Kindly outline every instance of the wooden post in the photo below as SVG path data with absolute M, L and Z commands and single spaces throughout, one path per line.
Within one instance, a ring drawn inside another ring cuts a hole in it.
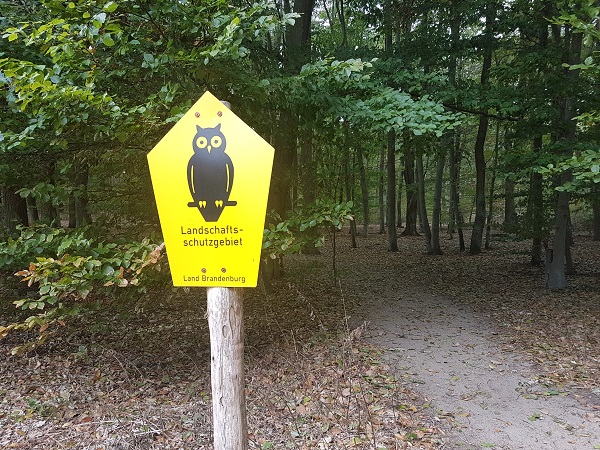
M 213 441 L 215 450 L 247 450 L 247 425 L 245 401 L 244 352 L 243 297 L 243 290 L 238 288 L 208 287 L 207 292 L 207 313 L 210 333 L 211 355 L 211 381 L 213 416 Z M 221 101 L 227 108 L 231 109 L 229 102 Z
M 245 401 L 244 354 L 243 301 L 242 288 L 228 288 L 212 287 L 207 289 L 207 312 L 210 332 L 211 354 L 211 376 L 213 415 L 214 445 L 215 450 L 247 450 L 247 427 Z

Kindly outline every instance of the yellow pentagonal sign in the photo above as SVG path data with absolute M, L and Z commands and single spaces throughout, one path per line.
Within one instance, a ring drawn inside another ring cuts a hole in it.
M 206 92 L 149 153 L 147 158 L 174 286 L 187 286 L 256 287 L 257 281 L 266 209 L 274 151 L 270 145 L 210 93 Z

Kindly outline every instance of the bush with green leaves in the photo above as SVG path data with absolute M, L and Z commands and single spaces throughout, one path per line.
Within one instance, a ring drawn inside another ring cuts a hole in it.
M 332 201 L 317 200 L 314 204 L 299 208 L 290 214 L 287 219 L 271 225 L 264 230 L 262 250 L 263 257 L 269 257 L 273 259 L 279 258 L 287 254 L 299 253 L 305 245 L 313 245 L 318 247 L 323 245 L 323 229 L 329 227 L 340 230 L 345 222 L 353 219 L 352 211 L 353 203 L 349 202 L 336 203 Z
M 85 236 L 85 230 L 68 230 L 40 226 L 31 228 L 22 228 L 19 238 L 0 244 L 0 265 L 5 271 L 18 265 L 22 268 L 15 273 L 30 288 L 37 290 L 37 294 L 15 301 L 15 305 L 22 310 L 34 313 L 22 321 L 0 326 L 0 339 L 13 330 L 24 330 L 39 329 L 38 339 L 15 348 L 12 353 L 21 353 L 34 349 L 49 337 L 52 325 L 63 324 L 67 317 L 78 314 L 89 305 L 92 299 L 109 298 L 117 293 L 119 288 L 134 287 L 138 293 L 146 291 L 146 280 L 152 272 L 145 270 L 150 267 L 161 268 L 158 264 L 164 245 L 153 244 L 148 240 L 121 244 L 101 242 Z

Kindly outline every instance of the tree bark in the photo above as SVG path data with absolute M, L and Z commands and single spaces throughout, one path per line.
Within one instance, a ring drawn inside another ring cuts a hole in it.
M 384 201 L 385 181 L 385 161 L 386 147 L 381 146 L 380 154 L 379 169 L 379 183 L 378 187 L 379 209 L 379 234 L 383 234 L 385 231 L 385 205 Z
M 439 255 L 443 254 L 440 244 L 441 209 L 442 210 L 441 204 L 442 194 L 443 178 L 445 166 L 445 147 L 443 151 L 438 157 L 436 168 L 436 173 L 434 193 L 434 198 L 432 214 L 431 234 L 432 234 L 431 240 L 432 254 Z
M 396 163 L 395 152 L 396 135 L 393 129 L 387 133 L 387 225 L 388 251 L 394 252 L 398 251 L 396 227 L 396 187 L 395 164 Z
M 486 168 L 484 152 L 489 119 L 487 114 L 480 114 L 479 123 L 475 146 L 476 189 L 475 200 L 475 217 L 471 239 L 470 249 L 470 253 L 474 255 L 480 253 L 482 248 L 483 232 L 486 214 L 486 194 L 485 190 Z M 492 60 L 493 25 L 496 13 L 496 2 L 491 2 L 486 5 L 486 12 L 485 45 L 480 84 L 484 89 L 488 85 Z
M 28 223 L 31 225 L 36 223 L 39 221 L 39 217 L 36 199 L 32 197 L 26 197 L 26 201 L 28 217 Z
M 483 231 L 486 213 L 486 198 L 485 188 L 486 166 L 484 153 L 485 145 L 485 141 L 488 125 L 488 116 L 482 115 L 479 120 L 479 124 L 475 147 L 476 188 L 475 201 L 475 218 L 472 233 L 470 247 L 470 252 L 472 255 L 479 254 L 482 248 Z
M 555 220 L 555 233 L 553 241 L 552 259 L 549 265 L 547 262 L 547 274 L 546 287 L 556 289 L 563 289 L 567 287 L 565 262 L 567 258 L 569 242 L 567 241 L 570 214 L 569 210 L 570 194 L 565 191 L 559 191 L 557 198 L 557 204 Z M 576 115 L 575 100 L 567 93 L 562 99 L 561 106 L 561 139 L 565 146 L 565 153 L 570 152 L 576 136 L 576 124 L 573 119 Z M 580 63 L 583 37 L 581 33 L 574 33 L 570 30 L 565 30 L 564 38 L 568 43 L 568 51 L 565 62 L 569 65 L 574 65 Z M 565 78 L 568 83 L 574 83 L 579 76 L 579 70 L 567 70 Z M 561 184 L 563 185 L 571 181 L 573 172 L 567 171 L 561 175 Z M 572 260 L 570 264 L 572 269 Z
M 398 182 L 397 203 L 397 209 L 396 214 L 397 218 L 397 222 L 396 224 L 397 228 L 401 228 L 403 223 L 402 218 L 402 201 L 403 181 L 404 177 L 403 170 L 397 177 Z
M 565 266 L 567 239 L 567 231 L 569 216 L 569 208 L 570 194 L 565 191 L 559 191 L 558 196 L 555 220 L 555 232 L 553 242 L 553 247 L 550 253 L 551 256 L 550 261 L 546 260 L 546 287 L 553 289 L 564 289 L 567 285 Z M 562 185 L 571 180 L 571 173 L 566 173 L 561 176 Z
M 495 184 L 498 160 L 499 146 L 499 140 L 500 122 L 498 121 L 496 125 L 496 131 L 494 151 L 493 162 L 493 166 L 491 179 L 490 184 L 488 211 L 486 222 L 486 226 L 485 247 L 486 250 L 490 248 L 491 229 L 491 225 L 493 217 L 493 210 L 495 190 Z
M 275 150 L 273 165 L 273 174 L 269 196 L 268 208 L 275 211 L 281 218 L 285 219 L 287 212 L 292 208 L 291 195 L 292 184 L 294 172 L 293 168 L 297 150 L 296 145 L 296 137 L 297 121 L 295 116 L 291 111 L 282 110 L 277 118 L 277 125 L 274 130 L 274 146 Z
M 80 161 L 76 163 L 75 183 L 76 187 L 79 192 L 75 199 L 76 225 L 77 227 L 81 227 L 91 223 L 91 217 L 88 211 L 88 193 L 89 171 L 89 164 L 85 161 Z
M 505 181 L 504 198 L 504 225 L 515 225 L 517 222 L 517 216 L 515 204 L 515 198 L 514 194 L 515 182 L 506 177 Z
M 312 15 L 315 4 L 315 0 L 295 0 L 293 6 L 293 12 L 299 14 L 299 17 L 295 19 L 294 24 L 286 28 L 287 32 L 286 37 L 286 50 L 287 68 L 294 73 L 299 73 L 302 66 L 310 60 L 311 40 L 311 32 Z
M 369 215 L 369 196 L 367 179 L 361 144 L 356 147 L 359 170 L 361 191 L 364 223 L 363 224 L 363 234 L 365 237 L 368 235 Z
M 346 143 L 344 151 L 345 151 L 344 158 L 344 176 L 346 196 L 346 201 L 349 202 L 354 200 L 353 195 L 353 191 L 352 187 L 354 183 L 353 177 L 349 169 L 350 164 L 349 157 L 349 146 L 348 131 L 346 126 L 345 131 L 345 139 Z M 356 233 L 356 222 L 353 220 L 350 221 L 350 226 L 351 242 L 352 248 L 357 248 Z
M 6 231 L 10 233 L 16 231 L 17 224 L 26 226 L 29 225 L 28 219 L 26 199 L 21 197 L 16 191 L 19 189 L 12 187 L 6 187 L 2 186 L 2 199 L 4 226 Z
M 417 187 L 415 179 L 415 160 L 413 150 L 408 139 L 404 138 L 404 174 L 406 189 L 406 196 L 407 200 L 406 213 L 405 228 L 402 234 L 404 236 L 414 236 L 418 235 L 417 228 L 417 210 L 418 206 L 417 193 Z
M 542 233 L 544 201 L 543 196 L 543 179 L 541 173 L 533 172 L 530 177 L 530 194 L 528 204 L 528 221 L 532 229 L 533 238 L 532 243 L 530 264 L 536 266 L 542 265 Z M 543 141 L 541 136 L 536 136 L 533 140 L 533 147 L 534 153 L 539 154 L 542 150 Z
M 423 162 L 423 158 L 422 154 L 418 154 L 416 158 L 416 173 L 418 192 L 418 202 L 419 214 L 421 221 L 421 231 L 423 232 L 425 239 L 425 243 L 428 254 L 433 254 L 432 239 L 431 229 L 429 224 L 426 206 L 425 191 L 425 184 Z
M 595 200 L 597 201 L 593 201 L 592 205 L 593 213 L 593 240 L 596 241 L 600 241 L 600 200 Z
M 462 159 L 461 152 L 459 134 L 455 132 L 453 145 L 450 151 L 450 169 L 450 192 L 452 208 L 452 211 L 459 238 L 459 251 L 463 253 L 466 249 L 463 230 L 463 219 L 460 207 L 459 185 L 460 175 L 460 168 Z

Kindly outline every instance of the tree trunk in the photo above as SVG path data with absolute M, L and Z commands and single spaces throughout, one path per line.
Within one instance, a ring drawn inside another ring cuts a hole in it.
M 489 119 L 486 112 L 480 115 L 475 147 L 476 188 L 475 201 L 475 217 L 471 239 L 470 249 L 470 253 L 474 255 L 480 253 L 482 248 L 483 232 L 486 214 L 486 195 L 485 188 L 486 166 L 484 151 Z M 488 84 L 492 60 L 492 55 L 493 29 L 496 12 L 496 2 L 491 2 L 486 5 L 486 14 L 485 45 L 481 76 L 481 85 L 484 91 Z
M 470 252 L 472 255 L 479 254 L 482 248 L 483 231 L 486 213 L 486 198 L 485 187 L 486 165 L 484 153 L 485 145 L 485 141 L 488 125 L 488 117 L 482 114 L 480 117 L 478 130 L 475 147 L 476 188 L 475 201 L 475 218 L 472 233 L 470 247 Z
M 353 191 L 352 187 L 354 183 L 353 177 L 349 169 L 350 164 L 349 161 L 349 146 L 348 131 L 346 126 L 345 129 L 345 139 L 346 143 L 344 151 L 345 151 L 344 158 L 344 176 L 346 196 L 346 201 L 348 202 L 353 201 Z M 352 248 L 357 248 L 356 233 L 356 222 L 353 220 L 350 221 L 350 226 L 351 242 Z
M 429 224 L 426 206 L 425 191 L 425 184 L 423 162 L 423 157 L 420 153 L 416 158 L 416 173 L 418 192 L 418 202 L 419 214 L 421 221 L 421 231 L 423 232 L 425 239 L 425 243 L 428 254 L 433 254 L 432 240 L 431 229 Z
M 341 48 L 345 50 L 348 46 L 347 33 L 347 29 L 344 11 L 344 0 L 335 0 L 335 4 L 339 19 L 341 28 L 342 36 Z
M 592 205 L 593 211 L 593 240 L 596 241 L 600 241 L 600 200 L 595 200 L 597 201 L 593 201 Z
M 552 258 L 547 271 L 547 288 L 562 289 L 567 287 L 565 262 L 568 254 L 568 231 L 570 215 L 569 209 L 570 193 L 561 190 L 558 194 L 555 222 L 555 233 L 553 243 Z M 576 138 L 576 124 L 574 119 L 576 112 L 574 99 L 567 94 L 562 100 L 561 107 L 561 120 L 562 140 L 565 145 L 565 153 L 569 153 Z M 564 40 L 568 39 L 568 54 L 565 62 L 570 65 L 581 63 L 582 33 L 574 33 L 570 30 L 565 30 Z M 572 84 L 579 76 L 579 70 L 572 70 L 566 69 L 566 81 Z M 564 185 L 572 180 L 572 171 L 566 171 L 561 176 L 561 184 Z M 572 268 L 572 261 L 570 261 L 570 268 Z
M 499 146 L 499 139 L 500 123 L 497 121 L 496 128 L 495 144 L 494 148 L 493 165 L 491 180 L 490 184 L 489 201 L 487 218 L 486 223 L 485 249 L 490 249 L 491 225 L 493 217 L 493 209 L 495 189 L 495 184 L 498 160 Z
M 397 201 L 397 209 L 396 214 L 397 218 L 397 222 L 396 224 L 397 228 L 401 228 L 403 223 L 402 218 L 402 201 L 403 181 L 404 177 L 403 170 L 398 177 L 397 175 L 398 184 Z
M 300 161 L 301 189 L 303 200 L 304 207 L 315 204 L 316 199 L 316 169 L 313 154 L 313 137 L 311 131 L 300 132 L 299 144 L 300 146 Z M 315 246 L 314 242 L 307 242 L 302 249 L 302 253 L 307 254 L 320 254 L 320 250 Z M 305 118 L 310 124 L 311 118 Z
M 79 192 L 75 199 L 76 223 L 76 227 L 81 227 L 91 223 L 91 218 L 88 211 L 88 193 L 87 193 L 89 177 L 89 164 L 85 161 L 76 163 L 75 183 L 76 187 Z
M 544 201 L 543 196 L 543 179 L 541 173 L 533 172 L 530 177 L 530 194 L 528 204 L 528 221 L 531 227 L 533 236 L 531 252 L 531 265 L 538 266 L 542 264 L 542 233 Z M 533 147 L 534 153 L 539 154 L 542 150 L 543 141 L 541 136 L 536 136 L 533 140 Z
M 363 226 L 363 233 L 365 237 L 368 235 L 369 215 L 369 198 L 368 185 L 365 167 L 362 150 L 360 144 L 356 147 L 359 170 L 361 191 L 364 223 Z
M 460 175 L 460 168 L 462 159 L 459 134 L 455 132 L 453 145 L 450 151 L 450 192 L 452 208 L 452 211 L 459 238 L 459 251 L 463 253 L 466 249 L 463 230 L 463 219 L 460 207 L 459 185 Z
M 387 225 L 388 251 L 394 252 L 398 251 L 396 227 L 396 186 L 395 165 L 396 161 L 395 156 L 395 151 L 396 135 L 393 129 L 387 133 Z
M 287 68 L 294 73 L 299 73 L 301 68 L 306 62 L 310 61 L 311 39 L 311 33 L 312 15 L 315 4 L 315 0 L 295 0 L 293 6 L 293 12 L 300 15 L 295 20 L 293 25 L 286 27 L 286 52 Z
M 567 284 L 565 269 L 566 252 L 567 242 L 567 231 L 569 216 L 569 208 L 570 194 L 565 191 L 559 191 L 558 196 L 555 220 L 555 232 L 553 242 L 553 247 L 550 253 L 551 256 L 550 261 L 546 260 L 546 287 L 553 289 L 562 289 L 566 288 Z M 570 173 L 564 173 L 561 178 L 562 185 L 572 178 Z
M 383 234 L 385 231 L 385 206 L 384 202 L 385 178 L 385 159 L 386 147 L 381 146 L 380 154 L 379 171 L 379 184 L 378 188 L 379 208 L 379 234 Z
M 505 180 L 504 211 L 504 225 L 515 225 L 517 222 L 517 215 L 516 211 L 515 202 L 514 190 L 515 186 L 514 182 L 507 177 Z
M 411 146 L 411 142 L 405 138 L 404 143 L 405 154 L 404 157 L 404 174 L 406 189 L 406 196 L 407 200 L 406 213 L 405 228 L 402 234 L 404 236 L 413 236 L 418 235 L 417 228 L 417 210 L 418 206 L 417 193 L 417 186 L 415 180 L 415 160 L 413 150 Z
M 17 225 L 22 225 L 26 226 L 29 225 L 28 219 L 26 199 L 21 197 L 16 191 L 19 189 L 12 187 L 2 187 L 2 199 L 4 227 L 7 232 L 12 233 L 16 230 Z
M 75 198 L 71 194 L 68 201 L 68 228 L 76 228 L 77 224 L 76 219 L 76 203 Z
M 39 217 L 36 199 L 32 197 L 26 197 L 26 201 L 28 217 L 28 222 L 31 226 L 39 221 Z
M 439 255 L 443 254 L 440 244 L 440 236 L 441 216 L 442 204 L 441 206 L 442 193 L 443 179 L 445 164 L 445 153 L 446 149 L 444 148 L 442 154 L 438 156 L 436 172 L 433 207 L 432 214 L 432 223 L 431 227 L 432 239 L 431 237 L 432 254 Z
M 273 175 L 269 195 L 268 210 L 274 210 L 281 218 L 285 219 L 287 211 L 291 210 L 292 205 L 290 193 L 291 193 L 293 177 L 294 173 L 293 168 L 297 150 L 296 145 L 296 139 L 297 121 L 295 116 L 291 111 L 282 110 L 277 119 L 277 125 L 274 129 L 274 146 L 276 149 L 274 156 L 273 167 Z

